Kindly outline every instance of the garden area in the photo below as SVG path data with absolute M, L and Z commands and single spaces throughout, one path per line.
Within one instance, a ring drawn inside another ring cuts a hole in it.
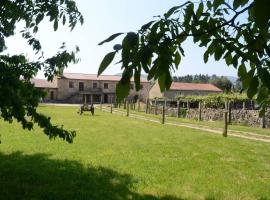
M 54 124 L 63 125 L 67 129 L 76 130 L 77 134 L 73 144 L 69 144 L 59 139 L 51 142 L 37 126 L 32 132 L 22 130 L 20 124 L 15 123 L 11 124 L 0 121 L 1 138 L 0 153 L 0 199 L 68 199 L 119 200 L 131 199 L 148 200 L 180 200 L 185 199 L 189 200 L 196 199 L 208 200 L 229 199 L 248 199 L 265 200 L 270 199 L 270 147 L 269 143 L 247 140 L 242 138 L 230 137 L 225 138 L 220 135 L 212 134 L 198 130 L 182 127 L 169 126 L 116 115 L 96 109 L 94 117 L 89 113 L 85 113 L 81 116 L 77 114 L 78 107 L 40 106 L 39 111 L 51 117 Z M 219 123 L 212 122 L 214 126 L 219 126 Z

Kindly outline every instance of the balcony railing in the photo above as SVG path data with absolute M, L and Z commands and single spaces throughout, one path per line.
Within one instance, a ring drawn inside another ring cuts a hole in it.
M 102 92 L 102 88 L 84 88 L 84 90 L 80 91 L 81 93 L 84 92 L 94 92 L 92 93 L 98 92 Z

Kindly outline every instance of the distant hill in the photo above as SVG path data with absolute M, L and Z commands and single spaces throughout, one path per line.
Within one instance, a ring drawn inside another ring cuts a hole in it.
M 233 76 L 223 76 L 229 79 L 233 84 L 235 84 L 238 78 Z M 141 74 L 141 77 L 147 79 L 147 75 L 145 74 Z M 116 73 L 118 74 L 114 74 L 117 76 L 122 76 L 122 73 Z M 222 76 L 217 76 L 220 77 Z

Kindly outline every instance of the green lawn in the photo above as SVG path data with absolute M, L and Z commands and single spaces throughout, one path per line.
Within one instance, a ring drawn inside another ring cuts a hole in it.
M 166 116 L 166 121 L 172 122 L 176 122 L 192 124 L 202 126 L 207 126 L 213 128 L 223 128 L 224 126 L 224 122 L 222 121 L 199 121 L 195 119 L 182 118 L 178 118 L 174 117 Z M 251 127 L 243 125 L 235 124 L 231 124 L 233 125 L 229 125 L 228 129 L 231 130 L 237 131 L 250 132 L 263 135 L 269 135 L 270 137 L 270 129 L 264 129 L 256 127 Z M 137 110 L 130 110 L 130 113 L 133 114 L 138 114 L 149 118 L 149 117 L 161 120 L 161 115 L 147 114 L 144 112 L 137 112 Z M 122 108 L 120 109 L 115 109 L 125 113 L 127 111 Z
M 0 130 L 2 143 L 0 147 L 0 199 L 80 199 L 103 200 L 124 200 L 128 199 L 151 200 L 180 200 L 184 199 L 191 200 L 196 199 L 215 200 L 222 199 L 265 200 L 270 199 L 270 144 L 231 137 L 225 138 L 217 135 L 190 129 L 163 125 L 114 115 L 96 110 L 96 115 L 93 117 L 88 114 L 80 116 L 76 113 L 78 107 L 65 107 L 41 106 L 40 111 L 50 115 L 55 123 L 64 124 L 65 128 L 77 130 L 77 136 L 73 144 L 68 144 L 60 140 L 50 141 L 37 127 L 34 132 L 22 131 L 19 125 L 15 123 L 11 125 L 0 121 Z

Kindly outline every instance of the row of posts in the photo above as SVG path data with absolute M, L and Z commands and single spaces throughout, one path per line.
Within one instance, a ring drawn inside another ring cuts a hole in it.
M 226 100 L 225 104 L 224 115 L 224 120 L 223 137 L 227 137 L 228 127 L 229 123 L 230 125 L 232 121 L 232 117 L 231 110 L 232 112 L 231 106 L 231 102 Z M 130 113 L 130 109 L 132 110 L 136 110 L 136 103 L 137 105 L 137 111 L 140 112 L 141 110 L 140 106 L 140 102 L 138 99 L 137 103 L 134 101 L 125 100 L 123 106 L 124 104 L 124 109 L 127 111 L 126 115 L 128 118 Z M 162 108 L 162 116 L 161 123 L 165 125 L 165 117 L 167 102 L 166 99 L 163 103 Z M 145 107 L 145 113 L 147 114 L 151 113 L 150 99 L 147 99 Z M 198 114 L 198 120 L 202 122 L 202 102 L 199 101 L 198 106 L 199 113 Z M 177 118 L 181 118 L 180 102 L 178 99 L 177 104 Z M 263 116 L 260 121 L 260 128 L 264 128 L 266 127 L 265 122 L 265 116 Z M 158 116 L 158 111 L 157 100 L 154 100 L 154 114 Z M 110 112 L 112 113 L 113 111 L 113 102 L 111 98 Z M 189 109 L 190 105 L 188 101 L 187 100 L 186 108 Z M 121 104 L 115 104 L 115 107 L 121 108 Z M 102 100 L 101 98 L 100 108 L 102 111 Z M 245 102 L 243 102 L 243 109 L 245 109 Z

